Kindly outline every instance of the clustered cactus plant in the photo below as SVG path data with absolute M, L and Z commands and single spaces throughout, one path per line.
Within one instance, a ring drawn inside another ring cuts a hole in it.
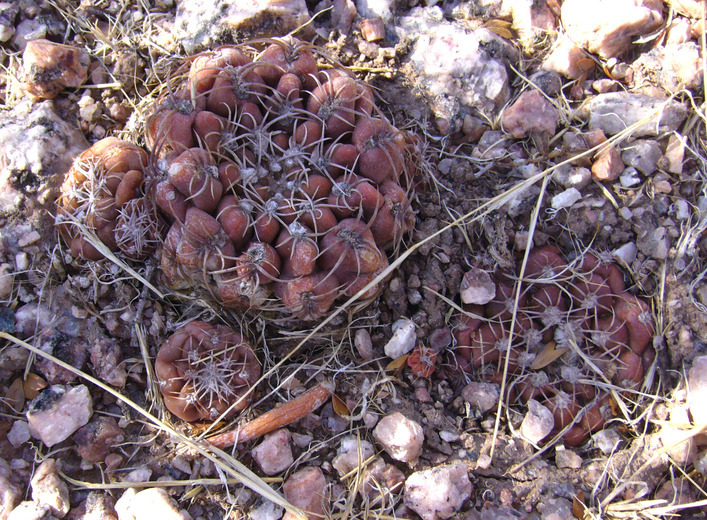
M 280 309 L 301 320 L 313 320 L 325 315 L 337 299 L 355 294 L 388 267 L 388 252 L 394 251 L 415 222 L 410 200 L 415 145 L 411 137 L 395 128 L 377 109 L 371 89 L 331 61 L 319 69 L 316 58 L 323 58 L 318 48 L 292 38 L 268 40 L 262 53 L 250 46 L 226 46 L 200 54 L 188 62 L 170 82 L 168 92 L 159 100 L 148 122 L 146 133 L 157 175 L 152 197 L 171 223 L 162 252 L 162 269 L 167 284 L 184 289 L 204 285 L 224 305 L 234 308 Z M 370 299 L 378 294 L 377 286 L 364 296 Z
M 526 403 L 531 399 L 539 401 L 553 413 L 556 433 L 564 431 L 563 440 L 570 445 L 581 444 L 591 432 L 599 430 L 612 415 L 610 389 L 638 389 L 655 357 L 653 344 L 654 326 L 651 310 L 646 302 L 626 290 L 623 273 L 608 255 L 588 253 L 569 263 L 556 246 L 546 245 L 530 252 L 521 289 L 513 335 L 509 343 L 511 320 L 515 304 L 517 273 L 500 271 L 495 274 L 496 296 L 484 305 L 466 305 L 455 334 L 454 363 L 464 371 L 492 381 L 501 381 L 505 360 L 508 355 L 509 400 Z

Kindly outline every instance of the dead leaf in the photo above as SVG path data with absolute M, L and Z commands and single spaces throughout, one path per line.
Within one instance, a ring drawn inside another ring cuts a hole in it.
M 21 378 L 16 378 L 8 389 L 6 395 L 6 403 L 14 412 L 19 413 L 22 411 L 25 401 L 25 394 L 23 388 L 23 383 Z
M 586 509 L 584 492 L 580 490 L 580 492 L 573 496 L 573 516 L 579 520 L 583 520 L 585 517 L 585 513 Z
M 351 413 L 344 401 L 335 394 L 332 394 L 332 403 L 334 411 L 339 417 L 347 418 L 351 416 Z
M 493 32 L 502 38 L 511 39 L 515 38 L 515 33 L 512 29 L 512 23 L 508 21 L 496 19 L 492 19 L 484 23 L 483 27 Z
M 27 376 L 23 384 L 23 388 L 24 392 L 26 398 L 31 400 L 37 397 L 41 391 L 47 387 L 47 382 L 43 378 L 38 375 L 34 373 L 30 372 Z
M 384 370 L 389 371 L 397 372 L 402 370 L 406 366 L 409 355 L 410 354 L 406 354 L 395 359 L 388 364 Z
M 546 345 L 542 352 L 537 356 L 531 365 L 531 369 L 536 370 L 542 369 L 561 357 L 565 353 L 569 351 L 569 347 L 556 348 L 556 343 L 553 341 L 549 341 Z

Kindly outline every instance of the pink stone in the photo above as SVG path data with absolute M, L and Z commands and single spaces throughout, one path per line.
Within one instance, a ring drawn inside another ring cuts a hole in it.
M 600 151 L 591 167 L 593 178 L 600 181 L 613 181 L 617 179 L 624 170 L 625 166 L 617 149 L 612 144 L 607 149 Z
M 571 79 L 579 79 L 585 72 L 581 65 L 583 60 L 587 58 L 585 52 L 571 40 L 562 34 L 558 39 L 549 55 L 545 59 L 542 65 L 543 69 L 557 72 Z
M 537 89 L 523 93 L 514 104 L 505 110 L 501 118 L 502 128 L 516 138 L 523 138 L 532 133 L 554 135 L 559 121 L 559 115 L 557 109 Z
M 325 491 L 328 484 L 322 471 L 319 467 L 305 467 L 291 475 L 283 485 L 283 492 L 286 499 L 289 503 L 307 512 L 307 520 L 320 520 L 324 515 L 325 509 L 323 504 L 328 501 Z M 282 520 L 294 520 L 300 518 L 287 511 Z
M 382 19 L 378 18 L 368 18 L 361 20 L 361 33 L 365 40 L 369 42 L 379 41 L 385 38 L 385 25 Z
M 373 433 L 374 439 L 381 444 L 384 448 L 394 459 L 413 464 L 416 463 L 421 453 L 424 440 L 424 435 L 421 426 L 416 422 L 407 418 L 399 412 L 394 412 L 380 420 Z
M 458 461 L 453 464 L 435 467 L 430 469 L 414 473 L 406 480 L 404 501 L 406 505 L 412 509 L 424 520 L 442 520 L 452 517 L 461 507 L 471 494 L 472 485 L 468 477 L 466 465 L 462 462 Z
M 663 23 L 663 0 L 565 0 L 561 9 L 561 16 L 565 31 L 569 38 L 584 48 L 605 58 L 619 57 L 627 52 L 631 47 L 633 37 L 649 34 Z
M 262 470 L 267 475 L 274 475 L 283 471 L 290 467 L 294 461 L 290 444 L 291 438 L 290 432 L 286 429 L 280 429 L 265 436 L 261 443 L 251 451 L 254 458 Z
M 89 57 L 86 51 L 77 47 L 59 44 L 43 39 L 28 41 L 23 56 L 23 67 L 25 75 L 25 90 L 32 96 L 39 99 L 51 99 L 55 97 L 66 87 L 79 87 L 86 81 L 89 63 Z

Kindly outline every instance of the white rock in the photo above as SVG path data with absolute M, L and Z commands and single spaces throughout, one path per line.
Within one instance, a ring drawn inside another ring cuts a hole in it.
M 283 517 L 284 509 L 278 506 L 269 500 L 264 500 L 264 501 L 250 510 L 248 518 L 251 520 L 278 520 Z
M 69 492 L 66 483 L 61 480 L 58 474 L 58 470 L 55 459 L 48 458 L 38 467 L 31 480 L 32 496 L 32 500 L 40 504 L 48 506 L 54 516 L 62 518 L 70 511 Z
M 472 406 L 478 409 L 482 414 L 497 406 L 500 393 L 500 389 L 497 384 L 485 382 L 470 382 L 462 391 L 462 397 Z
M 147 466 L 140 466 L 127 473 L 125 473 L 122 477 L 123 482 L 148 482 L 152 475 L 152 470 Z
M 14 270 L 12 266 L 7 263 L 3 263 L 0 267 L 0 299 L 8 299 L 11 295 L 14 282 Z
M 590 129 L 599 128 L 608 136 L 614 135 L 639 122 L 646 119 L 645 123 L 639 125 L 630 132 L 635 137 L 650 135 L 657 135 L 664 132 L 676 131 L 687 116 L 687 107 L 683 104 L 674 100 L 657 98 L 642 94 L 623 92 L 607 93 L 598 95 L 589 101 L 582 113 L 588 117 Z
M 484 305 L 493 299 L 496 294 L 496 285 L 487 271 L 479 268 L 473 268 L 464 275 L 460 288 L 460 292 L 462 301 L 467 304 L 475 304 Z
M 433 97 L 438 96 L 457 101 L 465 106 L 479 109 L 483 112 L 493 112 L 502 107 L 508 100 L 510 96 L 506 66 L 499 58 L 499 54 L 507 53 L 514 54 L 515 50 L 509 47 L 507 43 L 487 29 L 480 29 L 470 32 L 459 24 L 451 24 L 444 21 L 440 8 L 426 9 L 415 8 L 401 20 L 401 26 L 407 35 L 419 35 L 408 56 L 409 63 L 418 74 L 420 84 Z M 492 55 L 485 49 L 492 45 L 499 53 Z
M 22 500 L 22 494 L 19 488 L 14 484 L 4 475 L 0 475 L 0 520 L 7 520 L 10 513 Z
M 602 430 L 592 435 L 592 441 L 595 447 L 599 448 L 604 455 L 610 455 L 616 448 L 621 441 L 621 438 L 618 432 L 613 427 L 608 429 Z
M 392 19 L 392 13 L 396 6 L 397 2 L 396 0 L 355 0 L 356 7 L 362 18 L 380 18 L 387 22 Z
M 556 454 L 555 458 L 556 464 L 559 469 L 567 468 L 574 469 L 580 469 L 582 465 L 583 459 L 578 454 L 571 450 L 558 446 L 556 450 Z
M 291 438 L 289 430 L 282 428 L 265 436 L 259 445 L 254 448 L 251 452 L 255 460 L 266 475 L 274 475 L 283 471 L 290 467 L 294 461 L 290 444 Z
M 18 272 L 22 272 L 28 270 L 30 266 L 30 260 L 29 256 L 26 252 L 22 251 L 23 252 L 18 252 L 15 256 L 15 265 Z
M 581 192 L 575 188 L 572 187 L 552 197 L 551 206 L 555 209 L 561 209 L 569 207 L 573 205 L 582 198 Z
M 10 520 L 51 520 L 55 518 L 51 513 L 50 509 L 47 505 L 38 503 L 34 501 L 24 501 L 14 508 L 7 518 Z
M 283 493 L 287 501 L 293 505 L 311 513 L 306 519 L 311 520 L 324 517 L 324 507 L 326 502 L 328 502 L 326 490 L 327 486 L 327 482 L 323 472 L 319 467 L 305 467 L 292 474 L 283 485 Z M 288 511 L 284 516 L 282 520 L 300 520 L 302 517 L 297 517 Z
M 555 173 L 554 179 L 565 188 L 576 188 L 580 190 L 588 186 L 592 179 L 591 169 L 583 167 L 572 167 L 568 168 L 558 168 Z
M 16 448 L 21 445 L 30 440 L 31 436 L 29 430 L 28 423 L 25 421 L 19 420 L 14 422 L 12 428 L 8 431 L 7 436 L 7 440 Z
M 554 426 L 554 418 L 552 412 L 533 398 L 528 401 L 528 410 L 521 424 L 520 431 L 521 435 L 533 444 L 537 444 L 549 435 Z
M 707 476 L 707 450 L 703 450 L 695 459 L 694 466 L 696 470 L 704 476 Z
M 155 488 L 145 489 L 137 493 L 134 488 L 128 488 L 114 506 L 120 520 L 191 520 L 191 516 L 185 511 L 179 510 L 175 501 L 171 499 L 165 490 L 161 488 Z
M 392 458 L 414 465 L 422 452 L 424 437 L 422 427 L 416 422 L 407 418 L 399 412 L 395 412 L 381 419 L 373 432 L 374 439 L 382 445 Z
M 675 201 L 673 206 L 675 210 L 675 215 L 678 220 L 685 220 L 689 219 L 690 215 L 691 215 L 689 203 L 684 199 L 679 199 Z
M 630 265 L 636 257 L 637 253 L 637 245 L 633 242 L 629 242 L 612 251 L 612 255 L 615 260 L 624 265 Z
M 392 359 L 396 359 L 409 352 L 415 347 L 417 338 L 415 328 L 415 324 L 410 320 L 405 318 L 397 321 L 393 324 L 393 335 L 384 348 L 385 354 Z
M 459 433 L 446 430 L 439 431 L 439 435 L 442 440 L 446 442 L 454 442 L 458 441 L 460 437 Z
M 337 454 L 332 461 L 332 465 L 338 472 L 340 476 L 344 476 L 355 468 L 359 467 L 369 458 L 374 455 L 375 451 L 373 445 L 369 442 L 352 435 L 343 438 L 338 449 Z
M 463 504 L 471 495 L 472 485 L 468 477 L 466 465 L 462 462 L 458 461 L 452 464 L 441 466 L 414 473 L 408 477 L 405 483 L 404 503 L 413 510 L 424 520 L 437 520 L 450 518 L 461 508 Z
M 699 356 L 694 359 L 692 366 L 688 372 L 688 392 L 687 401 L 694 423 L 698 425 L 707 424 L 707 406 L 704 405 L 707 403 L 707 356 Z
M 87 387 L 83 385 L 68 387 L 61 385 L 55 385 L 43 391 L 29 405 L 29 410 L 27 414 L 29 429 L 32 436 L 41 440 L 50 447 L 66 439 L 81 427 L 87 424 L 93 412 L 91 395 Z
M 628 188 L 637 185 L 641 183 L 641 179 L 639 174 L 636 168 L 631 166 L 626 168 L 620 176 L 619 179 L 620 182 L 623 187 Z

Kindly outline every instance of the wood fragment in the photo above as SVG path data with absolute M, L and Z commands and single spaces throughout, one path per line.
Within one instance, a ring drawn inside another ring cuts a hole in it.
M 331 382 L 322 382 L 289 402 L 282 404 L 258 417 L 241 427 L 229 432 L 221 433 L 206 440 L 214 446 L 221 449 L 230 447 L 236 444 L 249 441 L 288 425 L 302 418 L 316 410 L 324 404 L 333 393 L 334 388 Z

